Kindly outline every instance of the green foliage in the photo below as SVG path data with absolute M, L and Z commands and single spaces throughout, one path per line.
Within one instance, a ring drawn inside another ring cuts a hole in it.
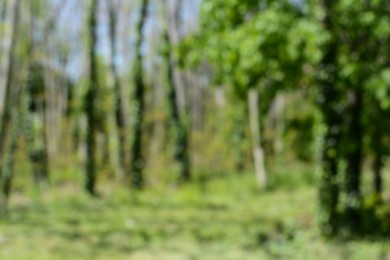
M 206 63 L 212 68 L 214 85 L 226 85 L 232 88 L 240 99 L 245 99 L 247 90 L 256 87 L 261 89 L 262 107 L 267 108 L 278 90 L 287 88 L 296 87 L 311 76 L 312 68 L 322 58 L 321 45 L 329 38 L 317 23 L 309 18 L 300 16 L 300 11 L 287 1 L 281 1 L 277 3 L 252 1 L 206 1 L 203 5 L 201 18 L 202 29 L 201 33 L 184 40 L 179 50 L 182 58 L 181 63 L 191 67 Z
M 295 96 L 291 95 L 287 95 L 286 99 L 288 99 L 286 106 L 283 120 L 285 120 L 285 125 L 283 131 L 283 139 L 286 147 L 291 148 L 291 152 L 293 157 L 306 162 L 314 162 L 316 158 L 315 158 L 318 147 L 316 147 L 316 138 L 319 138 L 323 134 L 318 132 L 319 125 L 321 121 L 318 117 L 318 111 L 313 100 L 314 94 L 312 93 L 304 93 L 306 94 Z
M 390 68 L 386 68 L 382 69 L 384 70 L 378 71 L 370 77 L 365 85 L 367 91 L 371 92 L 374 96 L 379 102 L 382 109 L 389 109 L 390 107 L 390 98 L 389 100 L 390 92 Z

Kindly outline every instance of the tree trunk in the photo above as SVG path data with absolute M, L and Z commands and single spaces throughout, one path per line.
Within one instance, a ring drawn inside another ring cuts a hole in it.
M 134 91 L 134 126 L 133 124 L 134 132 L 132 148 L 131 175 L 132 186 L 138 189 L 144 188 L 144 181 L 143 170 L 145 165 L 142 148 L 142 131 L 144 119 L 144 101 L 145 85 L 144 81 L 143 58 L 141 51 L 144 38 L 143 32 L 147 14 L 148 4 L 149 0 L 141 0 L 141 8 L 140 17 L 136 28 L 137 38 L 135 48 L 135 57 L 133 69 L 133 77 L 135 90 Z
M 372 149 L 374 154 L 374 158 L 372 168 L 374 174 L 373 187 L 375 193 L 379 196 L 379 200 L 383 199 L 382 198 L 383 186 L 383 181 L 382 172 L 385 165 L 384 160 L 385 157 L 388 153 L 388 148 L 385 141 L 387 132 L 386 131 L 386 123 L 382 124 L 373 124 L 372 129 L 373 129 L 372 138 Z M 387 114 L 381 108 L 379 104 L 374 104 L 373 113 L 374 113 L 372 117 L 374 123 L 382 118 L 386 118 Z
M 79 112 L 80 112 L 76 105 L 77 100 L 75 90 L 76 92 L 76 87 L 74 83 L 69 80 L 68 79 L 67 86 L 67 105 L 65 114 L 66 116 L 66 123 L 68 131 L 68 133 L 71 138 L 71 148 L 72 154 L 76 155 L 79 153 L 81 141 L 80 140 L 80 132 L 79 121 L 80 117 Z
M 168 96 L 168 101 L 170 116 L 170 126 L 173 139 L 174 143 L 174 158 L 177 162 L 180 168 L 179 173 L 179 177 L 180 181 L 187 182 L 191 179 L 190 164 L 189 154 L 188 149 L 189 144 L 188 135 L 188 131 L 184 122 L 183 117 L 180 113 L 180 109 L 178 105 L 177 98 L 177 88 L 175 87 L 174 74 L 174 61 L 171 50 L 172 46 L 172 40 L 171 42 L 168 26 L 163 36 L 165 45 L 165 53 L 164 57 L 165 63 L 165 77 L 166 85 Z
M 322 233 L 328 237 L 336 234 L 338 227 L 338 216 L 337 209 L 339 201 L 339 195 L 340 191 L 338 177 L 338 169 L 340 156 L 340 149 L 341 127 L 342 119 L 340 113 L 337 109 L 337 104 L 340 100 L 339 94 L 337 90 L 337 85 L 338 73 L 336 65 L 337 64 L 338 46 L 336 40 L 332 40 L 325 48 L 325 53 L 321 62 L 321 69 L 324 75 L 318 78 L 319 88 L 318 102 L 323 116 L 324 123 L 326 127 L 326 131 L 324 134 L 322 151 L 321 152 L 321 174 L 319 188 L 320 226 Z M 332 9 L 335 1 L 324 0 L 323 3 L 325 11 L 325 15 L 323 23 L 326 29 L 332 34 L 334 27 L 331 19 Z
M 92 0 L 90 7 L 88 20 L 89 38 L 88 46 L 89 56 L 89 85 L 85 100 L 85 106 L 87 118 L 87 151 L 86 174 L 86 179 L 85 188 L 91 195 L 95 195 L 95 191 L 97 170 L 97 150 L 96 152 L 97 144 L 97 116 L 95 103 L 97 98 L 98 88 L 97 62 L 96 57 L 97 31 L 97 12 L 98 0 Z
M 374 178 L 374 190 L 377 195 L 381 197 L 383 190 L 383 183 L 382 172 L 384 165 L 382 155 L 379 151 L 375 155 L 373 166 Z
M 266 187 L 267 183 L 267 175 L 265 167 L 264 158 L 264 154 L 263 149 L 261 145 L 260 118 L 259 111 L 259 92 L 255 89 L 251 89 L 248 94 L 248 98 L 249 118 L 252 141 L 253 156 L 254 162 L 254 167 L 258 183 L 261 188 Z
M 19 134 L 20 124 L 19 126 L 20 110 L 22 107 L 20 103 L 20 99 L 17 94 L 13 98 L 16 104 L 20 104 L 13 107 L 12 110 L 12 115 L 13 121 L 11 134 L 5 145 L 5 148 L 7 151 L 2 158 L 2 163 L 1 167 L 2 177 L 1 181 L 2 187 L 2 193 L 0 197 L 0 213 L 6 210 L 7 204 L 11 193 L 13 176 L 14 174 L 14 161 L 15 153 L 17 146 L 17 142 Z
M 4 94 L 5 98 L 4 103 L 4 110 L 1 117 L 0 140 L 0 164 L 1 162 L 0 176 L 2 183 L 2 198 L 0 202 L 0 211 L 6 210 L 5 209 L 10 190 L 10 182 L 12 175 L 12 162 L 14 143 L 14 136 L 12 132 L 12 125 L 15 124 L 17 114 L 12 113 L 18 103 L 16 99 L 17 93 L 16 85 L 12 85 L 12 81 L 14 66 L 14 53 L 16 42 L 20 8 L 19 9 L 20 2 L 19 0 L 15 0 L 9 4 L 10 24 L 8 33 L 9 39 L 7 42 L 5 52 L 6 56 L 2 67 L 5 71 L 5 79 L 1 87 L 4 88 Z M 16 130 L 13 131 L 15 134 Z
M 110 36 L 111 58 L 111 71 L 113 79 L 114 89 L 116 102 L 115 103 L 115 119 L 117 128 L 118 136 L 119 155 L 120 163 L 122 170 L 127 169 L 128 165 L 128 158 L 126 149 L 127 145 L 126 130 L 125 114 L 122 99 L 123 94 L 122 87 L 119 77 L 117 65 L 116 60 L 118 52 L 117 47 L 117 17 L 116 17 L 118 9 L 112 1 L 109 1 L 109 24 Z
M 169 35 L 170 41 L 172 45 L 176 45 L 180 42 L 181 38 L 180 31 L 180 16 L 182 9 L 182 0 L 168 0 L 168 19 Z M 181 115 L 183 117 L 187 115 L 188 107 L 186 103 L 186 89 L 184 83 L 185 79 L 183 74 L 179 71 L 173 68 L 173 76 L 174 86 L 176 89 L 176 101 L 179 108 L 179 112 Z M 177 62 L 177 57 L 172 53 L 171 61 L 175 66 Z
M 47 92 L 46 88 L 44 88 L 44 92 L 42 98 L 41 121 L 42 119 L 43 126 L 41 135 L 43 140 L 43 146 L 42 148 L 40 161 L 41 167 L 42 173 L 41 171 L 42 178 L 45 182 L 49 182 L 49 153 L 49 137 L 48 130 L 49 124 L 48 120 L 47 103 Z
M 346 202 L 346 223 L 348 223 L 352 231 L 356 231 L 359 227 L 360 219 L 361 193 L 360 189 L 362 165 L 363 137 L 363 128 L 361 120 L 363 105 L 363 94 L 361 90 L 355 90 L 350 91 L 348 94 L 348 104 L 350 119 L 348 127 L 348 149 L 346 158 L 347 162 L 346 175 L 346 191 L 347 195 Z

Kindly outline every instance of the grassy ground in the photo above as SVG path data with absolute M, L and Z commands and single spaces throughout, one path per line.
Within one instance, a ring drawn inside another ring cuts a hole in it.
M 47 190 L 44 194 L 31 193 L 26 195 L 17 194 L 13 196 L 8 214 L 0 220 L 0 259 L 156 259 L 160 260 L 169 259 L 340 259 L 385 259 L 390 256 L 390 243 L 382 241 L 340 241 L 326 242 L 319 237 L 314 219 L 316 194 L 314 189 L 309 185 L 302 185 L 298 188 L 286 188 L 265 192 L 259 192 L 251 176 L 236 176 L 193 185 L 179 189 L 171 188 L 163 190 L 148 191 L 137 194 L 112 186 L 102 188 L 102 197 L 97 199 L 89 198 L 76 185 L 68 184 Z

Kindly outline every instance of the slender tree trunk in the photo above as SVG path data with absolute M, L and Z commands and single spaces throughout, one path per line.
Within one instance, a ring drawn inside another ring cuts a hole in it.
M 363 128 L 361 120 L 363 105 L 363 94 L 361 90 L 355 90 L 350 90 L 348 97 L 348 103 L 350 119 L 348 127 L 348 150 L 346 160 L 347 160 L 346 177 L 345 184 L 346 182 L 346 191 L 347 195 L 346 202 L 346 223 L 348 223 L 352 231 L 358 231 L 360 220 L 361 193 L 360 189 L 363 153 Z
M 167 0 L 168 8 L 167 12 L 168 16 L 168 28 L 170 28 L 169 32 L 169 37 L 171 44 L 175 45 L 179 43 L 181 39 L 180 30 L 180 23 L 181 21 L 180 17 L 182 9 L 182 0 Z M 180 113 L 182 117 L 187 115 L 188 107 L 186 101 L 186 89 L 184 83 L 185 79 L 183 74 L 179 71 L 173 68 L 173 76 L 174 86 L 176 89 L 176 101 L 178 105 L 179 109 L 179 113 Z M 171 61 L 175 65 L 177 62 L 177 57 L 172 53 Z
M 187 100 L 190 114 L 190 124 L 189 131 L 202 131 L 205 124 L 205 117 L 207 100 L 207 96 L 205 92 L 205 88 L 197 80 L 198 75 L 196 75 L 196 72 L 192 72 L 186 71 L 183 76 L 184 76 L 183 82 L 184 80 L 183 88 L 188 89 L 188 96 Z
M 109 7 L 109 25 L 110 35 L 111 57 L 111 71 L 113 78 L 114 83 L 115 99 L 116 99 L 115 106 L 115 116 L 118 135 L 119 154 L 120 162 L 122 169 L 127 169 L 128 165 L 127 154 L 126 149 L 127 145 L 125 116 L 124 107 L 122 102 L 122 98 L 123 94 L 122 87 L 119 77 L 117 65 L 116 60 L 118 51 L 117 46 L 117 9 L 112 1 L 108 1 Z
M 172 55 L 171 48 L 172 42 L 169 35 L 168 26 L 163 36 L 165 45 L 165 58 L 164 56 L 165 64 L 165 77 L 166 85 L 168 96 L 168 102 L 170 114 L 170 126 L 172 135 L 171 135 L 174 139 L 174 157 L 178 164 L 180 168 L 179 173 L 179 177 L 180 181 L 186 182 L 191 179 L 190 164 L 189 154 L 188 149 L 189 144 L 188 132 L 183 119 L 180 114 L 179 107 L 177 101 L 177 94 L 175 86 L 174 75 L 174 70 L 173 65 L 174 61 Z
M 20 125 L 19 127 L 20 110 L 22 107 L 20 103 L 20 99 L 17 94 L 13 98 L 19 105 L 12 107 L 12 116 L 13 120 L 12 127 L 12 131 L 10 137 L 5 145 L 8 152 L 3 155 L 2 160 L 1 170 L 2 174 L 2 178 L 1 182 L 2 186 L 2 193 L 0 197 L 0 213 L 6 210 L 7 203 L 11 194 L 13 176 L 14 174 L 14 161 L 15 153 L 17 146 L 17 140 L 18 140 Z
M 45 87 L 42 99 L 42 103 L 41 118 L 43 126 L 41 135 L 43 140 L 43 146 L 42 148 L 40 161 L 42 173 L 41 172 L 42 178 L 45 182 L 49 182 L 50 173 L 49 164 L 49 139 L 48 130 L 49 124 L 48 120 L 47 103 L 47 92 Z
M 10 191 L 10 181 L 12 177 L 12 170 L 13 142 L 12 126 L 15 122 L 17 115 L 13 114 L 13 109 L 15 109 L 17 103 L 15 99 L 17 92 L 16 85 L 14 85 L 12 80 L 14 67 L 14 51 L 16 43 L 18 25 L 20 8 L 20 0 L 15 0 L 8 4 L 10 4 L 9 14 L 10 12 L 10 21 L 8 34 L 9 40 L 6 45 L 6 58 L 2 67 L 6 70 L 4 84 L 0 87 L 4 88 L 5 104 L 1 119 L 0 136 L 0 164 L 1 162 L 0 176 L 2 184 L 2 194 L 0 202 L 0 211 L 4 211 Z
M 381 196 L 383 191 L 383 184 L 382 171 L 384 166 L 383 159 L 383 155 L 379 152 L 378 151 L 375 155 L 373 166 L 374 178 L 374 189 L 375 193 Z
M 321 155 L 321 163 L 322 169 L 321 173 L 319 194 L 320 204 L 320 223 L 323 234 L 327 236 L 332 236 L 337 232 L 339 219 L 338 218 L 337 208 L 339 203 L 340 185 L 338 179 L 338 169 L 340 153 L 340 149 L 339 145 L 340 139 L 340 116 L 337 112 L 323 108 L 324 118 L 325 118 L 326 132 L 324 137 Z M 329 101 L 335 93 L 328 93 L 327 96 Z M 323 87 L 329 87 L 328 85 Z
M 137 38 L 135 48 L 135 58 L 133 68 L 133 77 L 135 90 L 134 91 L 134 98 L 133 102 L 134 106 L 134 133 L 132 147 L 131 175 L 131 179 L 133 187 L 140 189 L 144 187 L 144 180 L 143 171 L 145 163 L 145 160 L 143 156 L 142 143 L 142 130 L 144 122 L 144 101 L 145 85 L 144 81 L 143 58 L 141 51 L 144 38 L 144 27 L 147 15 L 148 4 L 149 0 L 141 0 L 141 8 L 140 17 L 136 28 Z
M 321 174 L 319 188 L 320 224 L 322 233 L 326 236 L 331 236 L 336 234 L 338 227 L 338 214 L 337 209 L 339 201 L 339 197 L 340 191 L 338 177 L 338 169 L 340 156 L 340 149 L 341 127 L 342 119 L 340 113 L 337 109 L 337 104 L 340 100 L 339 94 L 337 90 L 337 65 L 338 46 L 336 40 L 332 40 L 325 48 L 325 53 L 321 62 L 321 68 L 325 75 L 318 78 L 319 88 L 319 92 L 318 99 L 326 130 L 324 134 L 323 145 L 321 153 Z M 335 2 L 334 0 L 324 0 L 323 4 L 325 11 L 325 16 L 323 22 L 326 29 L 332 34 L 334 27 L 331 17 L 333 6 Z
M 261 133 L 259 109 L 260 109 L 259 104 L 259 95 L 258 90 L 254 89 L 250 89 L 248 93 L 248 99 L 249 117 L 252 143 L 254 166 L 258 183 L 261 188 L 266 187 L 267 183 L 267 175 L 265 167 L 264 157 L 264 153 L 263 149 L 261 145 Z
M 76 100 L 75 85 L 69 80 L 68 79 L 67 86 L 67 106 L 65 114 L 66 116 L 66 120 L 67 128 L 71 137 L 71 149 L 73 153 L 74 154 L 78 154 L 79 150 L 80 140 L 79 117 L 79 111 L 76 106 Z
M 275 98 L 272 104 L 272 111 L 270 111 L 270 117 L 272 121 L 272 126 L 275 130 L 275 134 L 272 141 L 273 141 L 273 154 L 277 159 L 283 156 L 284 143 L 283 142 L 283 134 L 285 127 L 284 109 L 285 105 L 286 95 L 285 93 L 278 93 Z
M 97 144 L 97 115 L 95 103 L 97 98 L 98 88 L 97 62 L 96 57 L 97 31 L 97 12 L 98 0 L 92 0 L 90 7 L 88 20 L 89 38 L 88 46 L 89 56 L 89 87 L 85 99 L 85 106 L 87 118 L 87 152 L 86 175 L 86 179 L 85 188 L 91 195 L 95 195 L 95 191 L 97 170 L 97 150 L 96 152 Z
M 374 175 L 373 185 L 374 191 L 379 197 L 380 201 L 382 199 L 383 185 L 383 177 L 382 177 L 384 165 L 384 158 L 388 151 L 388 147 L 384 143 L 385 136 L 386 132 L 386 128 L 381 127 L 381 124 L 373 126 L 374 130 L 373 131 L 372 149 L 374 154 L 374 158 L 372 168 Z M 381 108 L 379 104 L 375 104 L 374 116 L 373 117 L 374 121 L 379 120 L 386 117 L 386 115 Z

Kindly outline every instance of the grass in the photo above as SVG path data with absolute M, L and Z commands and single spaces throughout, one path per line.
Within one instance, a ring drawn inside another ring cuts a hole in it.
M 385 259 L 390 256 L 390 243 L 385 241 L 358 240 L 354 241 L 324 241 L 317 233 L 315 219 L 315 189 L 310 185 L 301 185 L 294 189 L 290 188 L 273 189 L 266 192 L 259 192 L 251 175 L 232 175 L 229 177 L 217 178 L 180 188 L 156 189 L 139 193 L 134 193 L 113 184 L 101 187 L 102 196 L 96 199 L 89 197 L 82 192 L 78 185 L 68 183 L 49 188 L 40 194 L 31 191 L 25 195 L 19 192 L 13 196 L 8 214 L 0 220 L 0 259 L 156 259 L 160 260 L 169 259 L 336 259 Z

